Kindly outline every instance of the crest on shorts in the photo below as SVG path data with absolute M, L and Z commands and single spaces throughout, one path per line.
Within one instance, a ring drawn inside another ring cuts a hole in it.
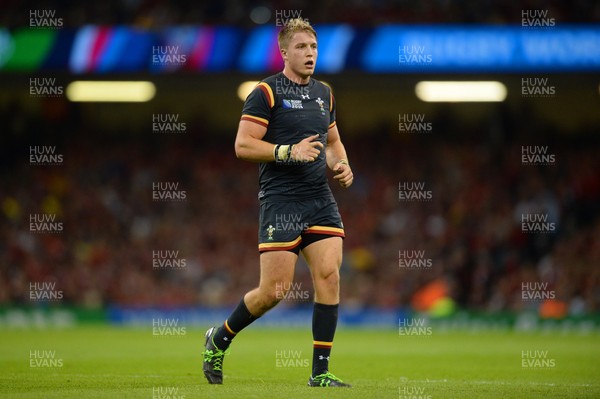
M 276 229 L 271 225 L 269 225 L 269 226 L 266 230 L 268 234 L 268 240 L 273 240 L 273 233 Z

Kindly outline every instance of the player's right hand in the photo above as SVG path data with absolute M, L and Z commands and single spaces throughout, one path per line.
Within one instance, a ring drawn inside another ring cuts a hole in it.
M 304 139 L 298 143 L 294 145 L 291 155 L 292 159 L 296 161 L 305 162 L 314 162 L 318 157 L 321 151 L 324 146 L 320 141 L 313 141 L 319 138 L 319 134 L 315 134 Z

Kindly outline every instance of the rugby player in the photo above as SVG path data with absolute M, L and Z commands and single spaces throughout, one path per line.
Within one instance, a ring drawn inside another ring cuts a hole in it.
M 299 253 L 302 252 L 309 266 L 314 286 L 313 318 L 312 322 L 313 344 L 312 372 L 307 385 L 318 387 L 350 387 L 329 371 L 329 360 L 337 324 L 339 300 L 339 270 L 342 259 L 342 242 L 345 235 L 341 218 L 326 177 L 327 166 L 334 172 L 334 177 L 344 189 L 353 183 L 353 175 L 336 124 L 336 108 L 334 98 L 329 87 L 312 78 L 317 60 L 317 34 L 309 23 L 299 18 L 289 20 L 278 34 L 279 49 L 284 62 L 283 71 L 260 82 L 245 101 L 235 143 L 236 156 L 240 159 L 259 163 L 260 205 L 259 229 L 260 279 L 258 287 L 248 292 L 220 327 L 212 327 L 206 332 L 203 356 L 203 371 L 210 384 L 223 384 L 223 360 L 231 342 L 239 332 L 276 305 L 285 296 L 282 287 L 290 287 Z M 276 221 L 297 216 L 302 223 L 291 223 L 292 228 L 283 228 Z

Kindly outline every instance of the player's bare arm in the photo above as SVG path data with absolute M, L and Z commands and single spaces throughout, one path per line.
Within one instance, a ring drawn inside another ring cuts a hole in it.
M 237 158 L 252 162 L 269 162 L 274 161 L 274 154 L 273 154 L 275 145 L 262 140 L 267 131 L 266 127 L 249 121 L 241 120 L 238 129 L 235 142 L 235 151 Z
M 336 125 L 335 125 L 328 130 L 328 140 L 326 152 L 326 157 L 328 166 L 335 174 L 334 179 L 338 180 L 338 182 L 343 188 L 349 188 L 353 181 L 353 174 L 347 159 L 347 155 Z
M 323 147 L 322 143 L 315 140 L 320 136 L 317 134 L 306 138 L 297 143 L 291 143 L 280 146 L 267 142 L 263 140 L 268 128 L 253 122 L 242 120 L 240 122 L 235 142 L 235 148 L 236 156 L 240 159 L 252 162 L 270 162 L 275 161 L 276 156 L 275 152 L 276 148 L 280 154 L 279 159 L 283 159 L 284 156 L 288 157 L 287 152 L 289 148 L 289 158 L 299 161 L 308 162 L 312 162 L 316 160 L 320 153 Z

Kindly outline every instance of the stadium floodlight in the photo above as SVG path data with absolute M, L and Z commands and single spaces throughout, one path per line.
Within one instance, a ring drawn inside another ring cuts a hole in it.
M 507 93 L 506 87 L 503 83 L 496 81 L 420 81 L 415 87 L 415 92 L 418 98 L 425 102 L 501 102 L 505 100 Z
M 254 88 L 259 82 L 260 81 L 245 81 L 240 84 L 237 91 L 238 98 L 243 101 L 245 101 L 247 97 L 252 91 Z
M 151 100 L 156 95 L 156 87 L 152 82 L 146 81 L 73 81 L 67 86 L 66 93 L 68 100 L 75 102 L 146 102 Z

